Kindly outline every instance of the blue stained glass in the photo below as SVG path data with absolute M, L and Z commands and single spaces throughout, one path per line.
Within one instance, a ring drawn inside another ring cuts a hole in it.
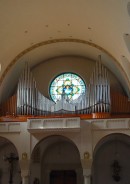
M 66 96 L 64 97 L 70 101 L 77 99 L 79 96 L 86 92 L 86 87 L 85 83 L 82 78 L 77 75 L 78 74 L 69 73 L 66 73 L 62 74 L 58 76 L 51 82 L 50 87 L 50 95 L 53 101 L 58 102 L 56 101 L 62 100 L 60 99 L 64 96 Z

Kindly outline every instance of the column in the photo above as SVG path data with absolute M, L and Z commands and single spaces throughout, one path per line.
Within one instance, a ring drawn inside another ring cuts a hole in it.
M 91 182 L 90 181 L 90 177 L 92 176 L 88 176 L 84 175 L 84 184 L 90 184 Z
M 22 180 L 22 184 L 29 184 L 29 170 L 22 170 L 21 173 Z
M 83 169 L 84 183 L 85 184 L 91 184 L 91 169 L 92 163 L 92 159 L 82 159 L 81 161 Z
M 29 184 L 29 176 L 30 172 L 29 167 L 29 160 L 28 159 L 26 160 L 20 160 L 21 174 L 22 180 L 22 184 Z

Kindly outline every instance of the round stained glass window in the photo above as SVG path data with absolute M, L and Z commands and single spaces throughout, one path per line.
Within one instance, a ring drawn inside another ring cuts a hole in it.
M 50 95 L 53 101 L 55 102 L 59 101 L 63 98 L 64 98 L 69 102 L 70 102 L 77 99 L 78 97 L 84 93 L 85 93 L 86 89 L 86 87 L 85 83 L 82 78 L 77 75 L 78 74 L 70 73 L 64 73 L 60 75 L 55 78 L 54 79 L 51 83 L 50 86 Z

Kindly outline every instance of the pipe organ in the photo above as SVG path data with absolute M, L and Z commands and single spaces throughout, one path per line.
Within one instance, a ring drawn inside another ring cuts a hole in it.
M 29 68 L 27 63 L 26 62 L 25 68 L 19 80 L 17 90 L 17 114 L 20 115 L 43 115 L 48 113 L 52 111 L 51 110 L 52 105 L 54 105 L 54 102 L 53 102 L 42 95 L 38 90 L 36 86 L 36 82 Z
M 110 112 L 110 106 L 111 102 L 110 97 L 110 85 L 108 75 L 107 69 L 102 65 L 100 59 L 96 64 L 96 66 L 93 72 L 91 79 L 90 78 L 89 91 L 88 106 L 92 107 L 91 108 L 91 112 L 93 113 L 106 112 Z
M 107 69 L 102 65 L 101 61 L 100 57 L 98 61 L 99 62 L 97 62 L 89 82 L 86 93 L 84 93 L 76 99 L 72 101 L 68 101 L 63 95 L 59 102 L 53 102 L 53 101 L 47 98 L 42 94 L 40 92 L 37 87 L 36 82 L 31 71 L 26 62 L 25 67 L 19 79 L 17 89 L 17 93 L 8 99 L 5 103 L 1 104 L 0 109 L 0 113 L 3 117 L 4 116 L 8 114 L 14 115 L 13 114 L 20 116 L 23 115 L 31 116 L 29 115 L 39 116 L 69 114 L 75 114 L 79 115 L 86 114 L 90 114 L 88 115 L 99 113 L 109 114 L 114 112 L 115 113 L 129 113 L 130 111 L 130 102 L 128 102 L 128 98 L 120 94 L 121 95 L 116 95 L 110 94 L 110 84 Z M 116 111 L 115 109 L 114 107 L 116 107 Z
M 110 111 L 110 87 L 107 70 L 106 69 L 101 63 L 101 61 L 98 61 L 95 68 L 91 78 L 87 93 L 86 91 L 86 94 L 82 94 L 79 98 L 70 102 L 67 101 L 63 96 L 60 101 L 56 103 L 43 96 L 38 90 L 36 84 L 36 82 L 27 64 L 26 65 L 24 70 L 22 73 L 18 83 L 17 94 L 17 114 L 20 115 L 37 115 L 58 114 L 86 114 L 100 112 L 105 112 L 109 113 Z

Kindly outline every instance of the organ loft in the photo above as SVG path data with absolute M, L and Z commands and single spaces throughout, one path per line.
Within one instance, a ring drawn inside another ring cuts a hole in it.
M 110 87 L 109 73 L 107 69 L 101 62 L 101 56 L 99 56 L 99 60 L 96 62 L 95 67 L 92 73 L 89 84 L 88 83 L 87 87 L 83 80 L 77 77 L 76 79 L 76 75 L 72 73 L 64 74 L 67 77 L 63 79 L 64 83 L 60 81 L 60 77 L 56 79 L 53 83 L 61 83 L 57 88 L 52 85 L 51 90 L 53 89 L 53 93 L 50 99 L 46 97 L 38 90 L 37 86 L 36 81 L 27 63 L 26 62 L 25 67 L 18 81 L 17 92 L 1 105 L 0 111 L 2 118 L 7 115 L 11 117 L 19 118 L 22 116 L 39 116 L 46 117 L 46 116 L 50 117 L 65 116 L 63 117 L 70 116 L 76 116 L 84 118 L 103 118 L 113 116 L 118 116 L 118 113 L 121 113 L 127 116 L 130 108 L 130 104 L 125 96 L 118 94 L 111 93 Z M 73 84 L 73 77 L 81 83 L 82 88 L 78 88 L 80 84 Z M 73 98 L 74 95 L 77 98 Z M 123 108 L 124 105 L 127 108 Z

